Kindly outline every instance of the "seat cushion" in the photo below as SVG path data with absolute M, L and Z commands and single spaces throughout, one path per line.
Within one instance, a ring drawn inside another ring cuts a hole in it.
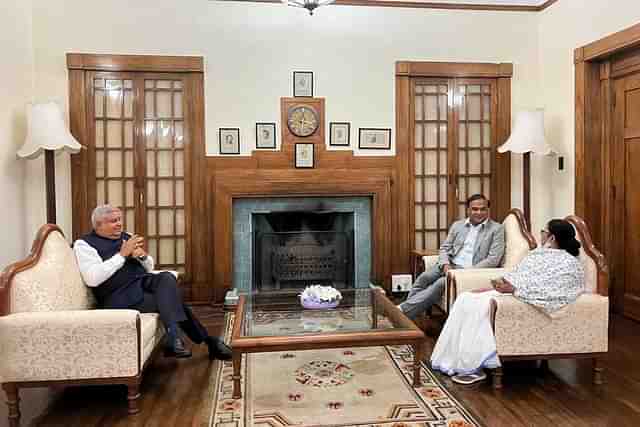
M 160 321 L 158 313 L 140 313 L 141 323 L 142 347 L 142 366 L 146 362 L 156 346 L 161 342 L 165 334 L 165 329 Z

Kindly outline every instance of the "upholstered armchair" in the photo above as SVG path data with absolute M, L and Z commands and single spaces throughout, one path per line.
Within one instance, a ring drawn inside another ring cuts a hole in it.
M 505 254 L 500 268 L 475 269 L 457 270 L 450 270 L 448 274 L 446 290 L 438 307 L 447 314 L 451 306 L 455 300 L 456 296 L 465 290 L 459 286 L 466 286 L 466 282 L 458 283 L 454 280 L 457 274 L 470 271 L 477 272 L 478 275 L 490 279 L 500 277 L 507 271 L 515 266 L 520 260 L 524 258 L 529 251 L 537 246 L 534 238 L 528 230 L 521 210 L 514 208 L 507 214 L 502 223 L 505 228 Z M 438 260 L 437 250 L 433 255 L 420 256 L 419 268 L 414 268 L 416 270 L 416 275 L 437 264 Z
M 528 359 L 538 360 L 576 358 L 593 358 L 593 381 L 597 384 L 602 383 L 602 369 L 599 359 L 608 352 L 608 328 L 609 310 L 608 287 L 608 271 L 604 257 L 593 245 L 588 229 L 583 220 L 576 216 L 564 218 L 575 227 L 577 236 L 582 245 L 579 258 L 584 267 L 586 291 L 576 301 L 550 316 L 528 304 L 522 302 L 511 295 L 500 295 L 492 300 L 492 320 L 497 346 L 497 352 L 501 362 Z M 481 270 L 460 270 L 451 278 L 453 293 L 457 295 L 464 291 L 490 287 L 490 279 L 497 277 L 494 273 Z M 502 387 L 502 368 L 493 370 L 494 388 Z
M 128 388 L 129 414 L 138 412 L 139 385 L 143 371 L 165 335 L 157 314 L 142 314 L 134 310 L 94 310 L 95 303 L 91 291 L 83 283 L 73 250 L 57 226 L 48 224 L 40 228 L 27 259 L 8 266 L 0 276 L 0 381 L 7 396 L 10 426 L 19 426 L 19 389 L 25 387 L 41 387 L 53 385 L 92 384 L 125 384 Z

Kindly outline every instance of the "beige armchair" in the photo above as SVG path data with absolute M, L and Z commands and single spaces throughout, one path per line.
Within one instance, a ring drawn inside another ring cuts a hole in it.
M 157 314 L 142 314 L 134 310 L 93 310 L 95 305 L 92 293 L 84 284 L 72 249 L 57 226 L 48 224 L 40 228 L 27 259 L 8 266 L 0 276 L 0 382 L 7 396 L 10 423 L 12 427 L 19 425 L 19 389 L 25 387 L 41 387 L 53 385 L 104 384 L 125 384 L 128 388 L 129 414 L 138 412 L 137 400 L 142 372 L 159 346 L 165 333 Z
M 588 229 L 583 220 L 575 216 L 564 218 L 575 226 L 578 240 L 583 244 L 579 257 L 584 266 L 586 290 L 575 302 L 550 316 L 510 295 L 501 295 L 492 300 L 492 319 L 498 354 L 501 361 L 531 359 L 538 360 L 576 358 L 593 358 L 593 382 L 599 385 L 602 381 L 602 369 L 599 359 L 608 352 L 608 325 L 609 311 L 608 288 L 608 271 L 604 257 L 593 245 Z M 457 295 L 464 291 L 490 287 L 490 279 L 496 277 L 495 272 L 480 270 L 459 270 L 452 278 L 453 295 Z M 502 387 L 502 368 L 493 371 L 495 389 Z
M 506 216 L 502 223 L 505 228 L 505 254 L 500 268 L 475 269 L 457 270 L 450 270 L 448 274 L 446 290 L 438 307 L 447 314 L 457 295 L 465 290 L 466 282 L 458 283 L 455 279 L 457 274 L 462 272 L 466 273 L 470 271 L 477 272 L 478 276 L 490 279 L 500 277 L 508 270 L 514 267 L 529 251 L 537 246 L 534 238 L 528 230 L 526 224 L 523 213 L 519 209 L 513 208 Z M 420 257 L 420 263 L 424 266 L 420 269 L 416 269 L 416 275 L 438 263 L 438 259 L 437 250 L 433 254 Z

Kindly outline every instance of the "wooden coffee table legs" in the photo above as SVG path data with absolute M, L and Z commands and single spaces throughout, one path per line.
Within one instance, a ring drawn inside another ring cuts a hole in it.
M 422 341 L 412 344 L 414 350 L 413 383 L 413 387 L 417 387 L 421 386 L 421 374 L 420 363 L 424 357 L 424 345 L 423 341 Z
M 233 388 L 232 399 L 239 399 L 242 397 L 241 388 L 241 365 L 242 353 L 234 350 L 232 355 L 233 373 Z

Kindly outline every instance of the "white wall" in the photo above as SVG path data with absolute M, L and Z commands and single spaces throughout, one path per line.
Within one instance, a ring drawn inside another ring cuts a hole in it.
M 24 141 L 26 132 L 25 111 L 25 104 L 31 100 L 33 89 L 33 69 L 31 11 L 31 0 L 22 2 L 12 2 L 3 6 L 0 15 L 0 57 L 2 62 L 0 66 L 0 101 L 0 164 L 0 193 L 3 202 L 2 213 L 3 230 L 2 235 L 2 249 L 0 253 L 0 269 L 26 255 L 30 241 L 34 236 L 26 237 L 25 230 L 24 177 L 25 161 L 16 159 L 16 152 Z
M 313 70 L 315 79 L 315 96 L 325 97 L 327 121 L 350 121 L 352 125 L 352 141 L 357 145 L 357 127 L 395 127 L 394 62 L 400 60 L 514 62 L 513 109 L 537 106 L 537 71 L 537 16 L 533 13 L 508 13 L 332 6 L 320 8 L 313 17 L 302 10 L 273 4 L 211 2 L 203 0 L 151 0 L 97 2 L 82 0 L 51 0 L 34 4 L 34 40 L 36 63 L 36 93 L 39 98 L 67 102 L 67 80 L 65 52 L 73 52 L 178 55 L 203 55 L 205 59 L 206 120 L 207 152 L 213 156 L 218 150 L 217 131 L 218 127 L 240 127 L 243 154 L 247 154 L 254 143 L 254 127 L 256 121 L 276 121 L 280 133 L 279 98 L 292 95 L 292 70 Z M 58 180 L 58 221 L 66 231 L 70 231 L 69 163 L 62 157 L 57 166 L 65 181 Z M 516 163 L 514 174 L 514 200 L 519 204 L 520 173 Z M 40 183 L 34 182 L 29 184 L 29 192 L 40 192 Z
M 538 159 L 539 169 L 535 171 L 535 179 L 532 183 L 535 195 L 532 205 L 535 211 L 538 206 L 547 204 L 549 216 L 562 217 L 574 211 L 574 156 L 575 152 L 574 129 L 575 110 L 574 103 L 575 91 L 573 53 L 574 49 L 640 22 L 640 2 L 635 0 L 597 1 L 589 0 L 561 0 L 540 14 L 539 42 L 540 54 L 539 62 L 541 79 L 538 85 L 542 101 L 541 107 L 545 107 L 546 133 L 548 141 L 555 145 L 565 157 L 565 171 L 557 171 L 557 159 Z M 544 218 L 538 215 L 538 230 Z
M 11 2 L 3 2 L 0 18 L 0 75 L 0 137 L 0 195 L 2 202 L 2 247 L 0 251 L 0 270 L 11 263 L 24 258 L 27 254 L 35 234 L 26 228 L 25 189 L 25 165 L 29 162 L 44 167 L 42 159 L 33 161 L 17 160 L 16 152 L 25 140 L 26 128 L 25 105 L 32 100 L 33 91 L 34 69 L 32 42 L 32 0 L 23 0 Z M 48 389 L 26 389 L 21 392 L 22 403 L 21 407 L 23 425 L 27 425 L 44 410 L 53 396 Z M 6 404 L 0 404 L 0 425 L 5 425 L 8 416 Z M 44 221 L 44 198 L 41 202 L 43 223 Z

